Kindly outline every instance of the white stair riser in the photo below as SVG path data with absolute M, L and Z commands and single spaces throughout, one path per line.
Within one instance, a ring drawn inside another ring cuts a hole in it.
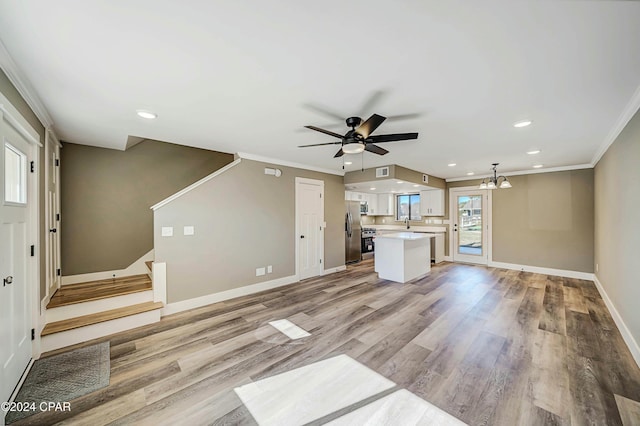
M 79 303 L 52 308 L 46 310 L 46 324 L 50 323 L 105 311 L 147 302 L 153 301 L 153 290 L 134 293 Z
M 53 350 L 117 333 L 160 321 L 160 308 L 152 311 L 132 315 L 82 327 L 66 331 L 43 336 L 41 340 L 41 350 L 43 353 Z

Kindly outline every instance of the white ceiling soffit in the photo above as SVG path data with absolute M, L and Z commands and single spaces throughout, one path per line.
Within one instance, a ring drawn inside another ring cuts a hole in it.
M 333 159 L 338 145 L 302 148 L 297 145 L 333 142 L 334 138 L 302 127 L 311 124 L 344 134 L 347 126 L 335 117 L 414 114 L 409 119 L 384 122 L 374 134 L 420 132 L 418 140 L 381 144 L 391 152 L 384 156 L 369 154 L 344 156 L 354 164 L 344 166 L 346 171 L 395 164 L 445 178 L 486 174 L 492 162 L 499 162 L 502 173 L 527 170 L 539 162 L 547 170 L 596 162 L 639 107 L 640 92 L 640 2 L 550 1 L 430 1 L 342 2 L 331 0 L 321 2 L 155 1 L 110 2 L 61 0 L 56 2 L 0 2 L 0 38 L 20 75 L 8 75 L 14 83 L 18 80 L 45 106 L 36 112 L 45 124 L 52 120 L 59 138 L 70 142 L 124 150 L 129 135 L 227 152 L 251 152 L 255 155 L 342 172 L 343 159 Z M 159 114 L 156 120 L 143 120 L 134 113 L 142 108 Z M 530 127 L 515 128 L 511 125 L 522 118 L 534 121 Z M 535 156 L 525 154 L 534 148 L 542 151 Z

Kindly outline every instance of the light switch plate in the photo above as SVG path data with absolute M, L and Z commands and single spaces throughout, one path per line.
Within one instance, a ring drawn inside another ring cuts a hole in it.
M 172 237 L 173 235 L 173 227 L 162 227 L 161 230 L 161 236 L 164 237 Z
M 267 273 L 271 273 L 273 272 L 273 268 L 272 265 L 268 265 L 267 268 Z
M 194 235 L 194 226 L 184 226 L 183 233 L 186 236 Z

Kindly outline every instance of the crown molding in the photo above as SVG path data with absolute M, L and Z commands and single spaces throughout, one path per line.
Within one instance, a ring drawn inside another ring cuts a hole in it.
M 265 157 L 248 153 L 238 152 L 236 156 L 243 159 L 251 160 L 275 165 L 279 165 L 289 167 L 329 174 L 341 176 L 344 176 L 344 172 L 335 170 L 311 166 L 299 163 L 292 162 L 288 161 Z
M 612 144 L 613 144 L 619 135 L 640 108 L 640 87 L 639 85 L 616 122 L 599 148 L 596 152 L 591 162 L 594 167 Z
M 44 127 L 52 133 L 53 120 L 28 80 L 24 76 L 4 45 L 0 39 L 0 66 L 7 76 L 10 81 L 32 110 Z
M 595 167 L 591 164 L 580 164 L 578 165 L 562 166 L 560 167 L 544 168 L 530 170 L 526 170 L 506 172 L 500 172 L 499 175 L 502 176 L 509 176 L 524 175 L 546 173 L 566 171 L 575 170 L 585 169 L 589 169 Z M 492 172 L 491 174 L 476 175 L 463 177 L 451 178 L 446 179 L 446 182 L 468 181 L 481 179 L 488 178 L 493 176 Z

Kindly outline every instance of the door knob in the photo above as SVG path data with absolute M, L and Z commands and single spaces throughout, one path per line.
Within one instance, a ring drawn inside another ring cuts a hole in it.
M 13 277 L 11 276 L 7 276 L 7 277 L 3 279 L 3 287 L 7 285 L 8 284 L 12 284 L 13 280 Z

